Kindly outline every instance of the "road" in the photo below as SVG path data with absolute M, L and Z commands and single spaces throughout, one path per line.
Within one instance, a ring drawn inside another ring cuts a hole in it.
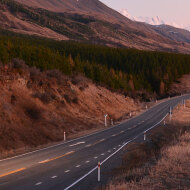
M 91 176 L 96 176 L 97 170 L 97 164 L 99 160 L 101 162 L 102 168 L 113 159 L 117 158 L 117 156 L 122 148 L 132 141 L 141 136 L 142 137 L 144 132 L 156 126 L 161 123 L 168 113 L 170 106 L 173 108 L 184 99 L 190 99 L 190 94 L 170 99 L 157 105 L 138 116 L 127 121 L 121 124 L 105 130 L 83 137 L 76 139 L 50 147 L 15 157 L 3 160 L 0 161 L 0 190 L 51 190 L 81 189 L 83 190 L 90 188 L 81 184 L 87 180 L 89 184 L 91 180 L 94 181 Z

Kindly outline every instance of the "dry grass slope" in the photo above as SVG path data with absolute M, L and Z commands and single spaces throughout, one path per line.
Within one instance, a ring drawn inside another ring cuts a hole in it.
M 136 103 L 130 98 L 118 93 L 114 93 L 103 87 L 96 85 L 86 78 L 79 76 L 68 77 L 56 70 L 40 72 L 37 68 L 28 68 L 21 60 L 15 60 L 10 65 L 6 66 L 0 65 L 0 148 L 0 156 L 5 156 L 11 153 L 20 152 L 46 144 L 63 140 L 65 130 L 68 138 L 72 138 L 103 128 L 104 118 L 104 114 L 108 113 L 110 122 L 110 117 L 116 121 L 124 116 L 129 115 L 129 110 L 134 112 L 133 114 L 141 110 L 141 105 Z

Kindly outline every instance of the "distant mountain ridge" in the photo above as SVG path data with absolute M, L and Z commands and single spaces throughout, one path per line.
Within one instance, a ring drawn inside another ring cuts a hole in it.
M 32 35 L 36 35 L 44 37 L 51 38 L 58 40 L 75 40 L 75 41 L 92 43 L 115 47 L 123 47 L 140 49 L 145 50 L 155 50 L 173 52 L 190 53 L 190 32 L 184 32 L 184 30 L 180 30 L 176 33 L 169 33 L 165 28 L 159 29 L 145 23 L 135 22 L 131 20 L 97 0 L 29 0 L 0 0 L 0 27 L 4 29 L 13 31 L 18 33 L 22 33 Z M 172 31 L 176 29 L 173 27 Z

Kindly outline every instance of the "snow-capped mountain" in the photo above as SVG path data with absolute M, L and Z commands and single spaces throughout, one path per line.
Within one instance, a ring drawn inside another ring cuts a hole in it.
M 124 9 L 120 11 L 121 14 L 130 19 L 134 21 L 140 22 L 144 22 L 149 24 L 152 25 L 169 25 L 174 27 L 179 28 L 185 29 L 190 31 L 190 25 L 188 26 L 180 25 L 174 22 L 168 22 L 163 20 L 157 16 L 155 17 L 149 18 L 151 17 L 135 17 L 130 14 L 126 9 Z
M 123 9 L 121 12 L 121 14 L 134 21 L 143 22 L 145 22 L 152 25 L 158 25 L 167 24 L 157 16 L 152 18 L 148 17 L 135 17 L 130 14 L 126 9 Z

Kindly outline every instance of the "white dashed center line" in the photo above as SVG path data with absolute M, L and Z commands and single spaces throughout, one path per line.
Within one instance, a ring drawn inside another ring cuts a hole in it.
M 91 161 L 87 161 L 84 163 L 89 163 Z
M 65 173 L 71 172 L 70 171 L 70 170 L 66 170 Z
M 94 157 L 94 159 L 97 159 L 99 157 Z
M 39 182 L 34 185 L 38 186 L 42 184 L 42 183 L 43 182 Z
M 76 146 L 81 144 L 85 144 L 85 142 L 78 142 L 78 143 L 70 145 L 70 147 Z
M 76 168 L 78 168 L 82 165 L 77 165 Z
M 101 156 L 104 156 L 106 154 L 102 153 Z
M 50 178 L 54 179 L 58 177 L 57 176 L 53 176 Z
M 113 137 L 117 135 L 115 134 L 112 135 Z

